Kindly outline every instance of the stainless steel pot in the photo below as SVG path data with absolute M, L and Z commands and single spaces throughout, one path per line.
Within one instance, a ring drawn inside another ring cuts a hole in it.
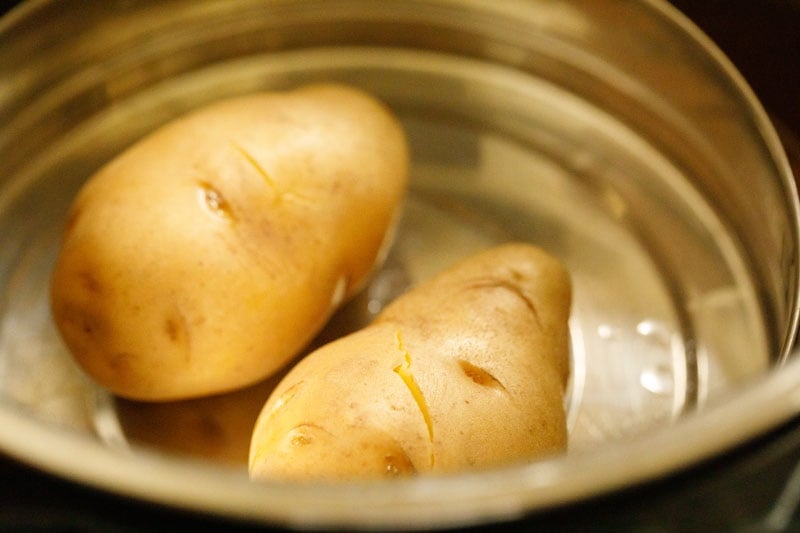
M 665 2 L 596 0 L 548 2 L 455 0 L 135 1 L 93 4 L 65 0 L 27 2 L 0 21 L 0 429 L 0 451 L 63 477 L 123 495 L 227 517 L 294 526 L 398 527 L 429 528 L 505 520 L 671 474 L 739 445 L 799 413 L 800 364 L 791 354 L 798 312 L 798 208 L 792 175 L 771 124 L 742 78 L 707 38 Z M 54 331 L 47 306 L 47 282 L 67 205 L 91 172 L 145 132 L 188 109 L 220 97 L 324 79 L 356 84 L 383 98 L 401 117 L 411 139 L 414 169 L 409 199 L 393 253 L 370 287 L 333 320 L 326 337 L 360 325 L 393 296 L 393 287 L 414 284 L 460 256 L 512 238 L 535 242 L 562 258 L 574 276 L 575 304 L 571 320 L 573 371 L 566 407 L 570 426 L 570 450 L 565 456 L 534 464 L 454 476 L 339 487 L 249 482 L 241 462 L 245 428 L 271 383 L 222 397 L 154 406 L 118 400 L 92 384 L 75 366 Z

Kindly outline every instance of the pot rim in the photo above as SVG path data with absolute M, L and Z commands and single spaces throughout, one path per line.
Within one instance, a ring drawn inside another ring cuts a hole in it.
M 128 497 L 231 518 L 302 527 L 326 526 L 430 528 L 514 519 L 535 511 L 578 501 L 673 474 L 739 446 L 787 422 L 800 413 L 800 357 L 791 353 L 800 314 L 796 278 L 792 284 L 790 327 L 777 366 L 759 378 L 717 398 L 698 411 L 683 416 L 666 430 L 655 428 L 630 438 L 533 464 L 458 475 L 370 484 L 315 485 L 251 482 L 241 470 L 145 450 L 131 451 L 107 447 L 96 439 L 34 420 L 12 403 L 0 400 L 0 451 L 31 466 L 83 484 Z M 791 230 L 792 245 L 800 251 L 800 203 L 790 165 L 774 127 L 746 80 L 715 44 L 691 21 L 664 0 L 644 0 L 656 14 L 666 18 L 691 38 L 718 64 L 747 104 L 748 110 L 783 181 L 793 226 Z M 0 34 L 22 21 L 48 0 L 28 0 L 10 11 L 0 22 Z M 482 0 L 464 0 L 471 4 Z

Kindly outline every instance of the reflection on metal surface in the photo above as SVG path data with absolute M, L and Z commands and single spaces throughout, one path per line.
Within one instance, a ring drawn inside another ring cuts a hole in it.
M 654 394 L 663 395 L 668 395 L 672 394 L 674 387 L 674 382 L 672 374 L 672 370 L 670 366 L 658 365 L 644 370 L 640 376 L 640 384 L 648 391 Z
M 93 427 L 100 440 L 111 448 L 125 450 L 129 450 L 129 445 L 119 421 L 114 398 L 110 393 L 96 386 L 92 391 L 93 392 L 90 403 L 87 407 L 92 416 Z
M 785 483 L 784 487 L 774 505 L 764 519 L 761 525 L 765 531 L 786 531 L 800 508 L 800 462 L 794 468 Z

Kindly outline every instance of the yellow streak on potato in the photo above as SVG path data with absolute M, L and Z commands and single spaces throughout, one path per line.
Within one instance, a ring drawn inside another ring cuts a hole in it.
M 433 443 L 434 435 L 433 423 L 431 417 L 425 398 L 411 370 L 411 356 L 404 346 L 402 336 L 402 332 L 398 329 L 397 338 L 398 348 L 403 355 L 403 362 L 393 368 L 394 372 L 399 375 L 410 392 L 424 419 L 427 429 L 430 442 Z M 430 459 L 430 466 L 434 467 L 434 455 L 431 448 Z

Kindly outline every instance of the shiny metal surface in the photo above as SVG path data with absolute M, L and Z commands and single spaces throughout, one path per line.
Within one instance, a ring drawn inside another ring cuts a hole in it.
M 690 24 L 662 2 L 577 1 L 547 2 L 454 0 L 218 1 L 192 1 L 104 3 L 77 10 L 72 2 L 29 2 L 0 21 L 0 336 L 0 428 L 0 450 L 51 472 L 111 491 L 181 507 L 279 524 L 430 527 L 490 521 L 573 501 L 673 472 L 742 442 L 798 413 L 800 366 L 789 354 L 797 321 L 798 208 L 791 174 L 774 132 L 748 88 L 722 55 Z M 91 172 L 140 135 L 186 110 L 219 97 L 321 79 L 346 81 L 375 92 L 397 112 L 409 132 L 414 157 L 412 186 L 395 249 L 368 289 L 338 315 L 318 342 L 363 324 L 393 296 L 459 257 L 505 240 L 524 239 L 546 247 L 566 262 L 575 280 L 575 304 L 572 319 L 573 374 L 569 398 L 570 452 L 552 461 L 460 476 L 341 488 L 250 483 L 242 467 L 250 424 L 272 384 L 267 382 L 231 395 L 169 404 L 143 404 L 115 399 L 89 382 L 66 354 L 49 319 L 47 282 L 66 206 Z

